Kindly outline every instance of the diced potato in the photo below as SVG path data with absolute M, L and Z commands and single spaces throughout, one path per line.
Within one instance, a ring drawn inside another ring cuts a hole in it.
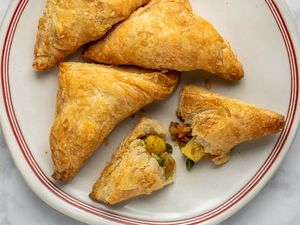
M 201 160 L 205 155 L 206 153 L 204 151 L 203 147 L 199 145 L 195 142 L 195 137 L 193 137 L 185 146 L 181 148 L 181 152 L 188 158 L 195 162 L 197 162 Z
M 167 179 L 173 175 L 174 174 L 174 170 L 176 162 L 175 161 L 169 153 L 166 152 L 161 155 L 161 156 L 165 161 L 164 167 L 165 173 L 165 175 L 166 179 Z
M 161 138 L 157 136 L 153 135 L 149 135 L 145 140 L 146 147 L 147 151 L 153 153 L 157 155 L 159 155 L 164 152 L 166 151 L 166 145 L 165 141 Z

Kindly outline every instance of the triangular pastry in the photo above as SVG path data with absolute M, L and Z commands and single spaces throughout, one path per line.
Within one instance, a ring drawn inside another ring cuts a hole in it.
M 123 68 L 83 63 L 62 63 L 59 67 L 59 86 L 57 98 L 56 117 L 51 130 L 50 139 L 50 144 L 54 166 L 53 178 L 62 181 L 67 181 L 73 178 L 85 162 L 98 147 L 102 144 L 104 140 L 115 127 L 123 120 L 153 101 L 167 98 L 176 89 L 179 77 L 177 73 L 173 72 L 164 73 L 133 68 Z
M 227 42 L 222 37 L 211 24 L 194 13 L 188 0 L 152 0 L 151 2 L 135 11 L 128 19 L 118 25 L 104 38 L 92 45 L 83 52 L 83 56 L 101 63 L 120 65 L 135 65 L 146 68 L 153 69 L 170 69 L 180 71 L 188 71 L 200 69 L 216 74 L 225 79 L 236 80 L 243 78 L 243 69 L 241 64 Z
M 43 16 L 39 21 L 34 54 L 35 58 L 32 66 L 38 71 L 44 71 L 49 69 L 64 58 L 74 52 L 83 45 L 91 41 L 94 41 L 104 36 L 105 33 L 115 24 L 126 18 L 137 8 L 147 3 L 150 0 L 96 0 L 92 1 L 88 0 L 47 0 L 47 1 Z
M 242 142 L 252 140 L 281 131 L 285 124 L 285 120 L 284 116 L 268 110 L 264 109 L 233 99 L 193 86 L 185 86 L 180 97 L 180 105 L 177 112 L 179 118 L 183 119 L 184 123 L 180 124 L 172 122 L 169 129 L 173 138 L 178 140 L 182 152 L 186 157 L 196 163 L 205 156 L 209 156 L 216 165 L 222 164 L 229 160 L 229 154 L 233 147 Z
M 114 154 L 111 160 L 102 172 L 100 177 L 93 187 L 92 193 L 89 195 L 92 199 L 110 204 L 114 204 L 141 195 L 148 195 L 157 190 L 173 182 L 175 178 L 175 161 L 171 154 L 171 150 L 165 142 L 165 138 L 166 132 L 159 122 L 145 118 L 144 117 L 136 126 L 126 139 L 125 138 L 118 149 Z

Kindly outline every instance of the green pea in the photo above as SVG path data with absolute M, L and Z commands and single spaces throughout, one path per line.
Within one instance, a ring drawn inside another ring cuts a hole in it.
M 191 170 L 192 169 L 194 165 L 194 161 L 190 160 L 192 159 L 187 159 L 186 162 L 186 166 L 187 170 Z
M 172 145 L 171 145 L 168 143 L 166 143 L 166 150 L 168 153 L 172 153 L 173 152 L 173 148 Z
M 156 159 L 158 163 L 161 167 L 163 167 L 165 163 L 165 161 L 162 157 L 158 156 L 156 156 Z

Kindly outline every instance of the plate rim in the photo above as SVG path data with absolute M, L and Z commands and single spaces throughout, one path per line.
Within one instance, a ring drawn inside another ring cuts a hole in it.
M 104 213 L 102 217 L 97 217 L 95 212 L 88 212 L 84 211 L 80 204 L 76 207 L 54 195 L 51 191 L 47 189 L 37 176 L 36 171 L 32 170 L 29 174 L 27 172 L 30 167 L 27 160 L 20 149 L 20 140 L 15 138 L 16 133 L 11 126 L 8 115 L 5 109 L 5 102 L 3 77 L 2 70 L 5 67 L 2 60 L 5 48 L 3 48 L 6 41 L 6 36 L 12 24 L 13 19 L 17 22 L 27 4 L 30 0 L 13 0 L 9 8 L 6 13 L 1 26 L 0 40 L 1 52 L 1 69 L 0 73 L 1 77 L 0 93 L 0 118 L 3 135 L 11 154 L 15 164 L 27 184 L 35 194 L 50 206 L 70 217 L 89 224 L 99 224 L 99 221 L 106 224 L 116 224 L 116 222 L 122 224 L 175 224 L 174 221 L 148 221 L 135 218 L 123 219 L 129 217 L 117 215 L 116 213 Z M 283 0 L 264 0 L 270 8 L 282 35 L 286 31 L 287 38 L 290 39 L 292 49 L 296 60 L 295 64 L 297 88 L 295 89 L 297 93 L 297 98 L 295 102 L 294 118 L 290 126 L 290 132 L 287 136 L 284 144 L 276 157 L 266 172 L 249 191 L 236 202 L 228 208 L 211 218 L 206 219 L 199 222 L 195 219 L 188 219 L 176 220 L 177 223 L 194 224 L 211 224 L 220 223 L 238 211 L 257 195 L 275 173 L 290 148 L 295 136 L 300 122 L 298 98 L 299 90 L 298 79 L 299 81 L 299 73 L 298 68 L 300 68 L 299 59 L 300 61 L 300 39 L 295 25 L 291 17 L 291 13 Z M 275 17 L 276 11 L 279 15 L 278 22 Z

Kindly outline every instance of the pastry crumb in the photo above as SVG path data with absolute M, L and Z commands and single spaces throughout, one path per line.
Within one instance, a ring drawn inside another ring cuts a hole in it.
M 142 109 L 140 110 L 136 113 L 139 118 L 143 117 L 145 112 L 145 109 Z
M 109 139 L 110 138 L 106 137 L 103 142 L 106 146 L 109 145 Z
M 212 87 L 211 80 L 208 78 L 204 80 L 204 84 L 206 89 L 211 90 Z

